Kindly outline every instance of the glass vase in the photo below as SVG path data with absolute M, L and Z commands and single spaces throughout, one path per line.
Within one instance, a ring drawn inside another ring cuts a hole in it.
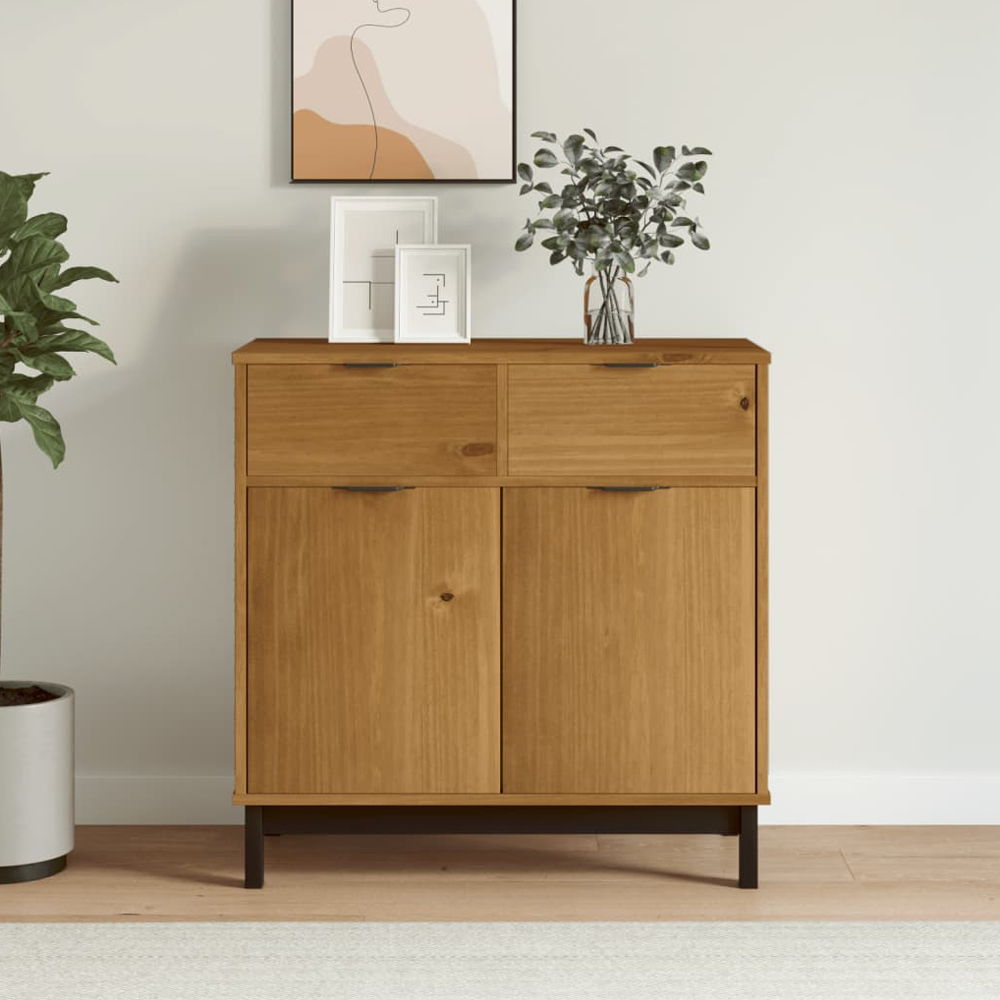
M 625 345 L 634 343 L 635 336 L 634 325 L 635 305 L 634 286 L 630 279 L 619 272 L 614 277 L 606 271 L 597 273 L 587 279 L 584 294 L 585 328 L 585 343 L 591 345 Z

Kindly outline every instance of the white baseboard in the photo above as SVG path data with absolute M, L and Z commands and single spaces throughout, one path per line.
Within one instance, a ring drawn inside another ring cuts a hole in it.
M 1000 774 L 905 775 L 907 774 L 778 774 L 771 777 L 772 806 L 761 809 L 760 822 L 766 825 L 1000 825 Z M 242 810 L 231 805 L 233 776 L 125 776 L 93 775 L 76 778 L 78 824 L 167 824 L 171 825 L 236 824 L 242 822 Z
M 880 773 L 868 774 L 772 774 L 770 782 L 773 806 L 761 809 L 760 822 L 772 825 L 1000 825 L 1000 774 L 984 772 L 929 775 Z

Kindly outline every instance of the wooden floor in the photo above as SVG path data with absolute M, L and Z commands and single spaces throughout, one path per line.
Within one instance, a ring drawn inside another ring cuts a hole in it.
M 944 827 L 762 827 L 761 832 L 761 889 L 755 892 L 735 889 L 737 838 L 616 836 L 426 837 L 280 837 L 267 840 L 267 884 L 262 892 L 241 888 L 242 830 L 234 827 L 81 827 L 68 870 L 50 880 L 0 888 L 0 921 L 126 921 L 149 920 L 325 921 L 756 920 L 1000 920 L 1000 828 Z

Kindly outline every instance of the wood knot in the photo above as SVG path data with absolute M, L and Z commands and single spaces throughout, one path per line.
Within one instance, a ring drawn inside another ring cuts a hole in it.
M 448 603 L 452 602 L 455 598 L 455 595 L 451 593 L 444 593 L 440 595 L 443 602 Z
M 740 408 L 747 412 L 750 408 L 751 403 L 749 397 L 743 397 L 740 401 Z
M 478 457 L 493 454 L 495 446 L 491 443 L 471 443 L 466 445 L 461 449 L 461 453 L 467 457 Z

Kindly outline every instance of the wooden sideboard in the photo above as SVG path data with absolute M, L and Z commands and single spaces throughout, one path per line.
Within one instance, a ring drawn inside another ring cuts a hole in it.
M 630 347 L 593 347 L 553 340 L 479 341 L 470 346 L 334 345 L 318 340 L 258 340 L 236 351 L 236 802 L 246 808 L 246 885 L 263 885 L 265 833 L 300 832 L 700 832 L 740 836 L 739 885 L 757 886 L 757 806 L 767 803 L 767 352 L 746 340 L 644 340 Z

